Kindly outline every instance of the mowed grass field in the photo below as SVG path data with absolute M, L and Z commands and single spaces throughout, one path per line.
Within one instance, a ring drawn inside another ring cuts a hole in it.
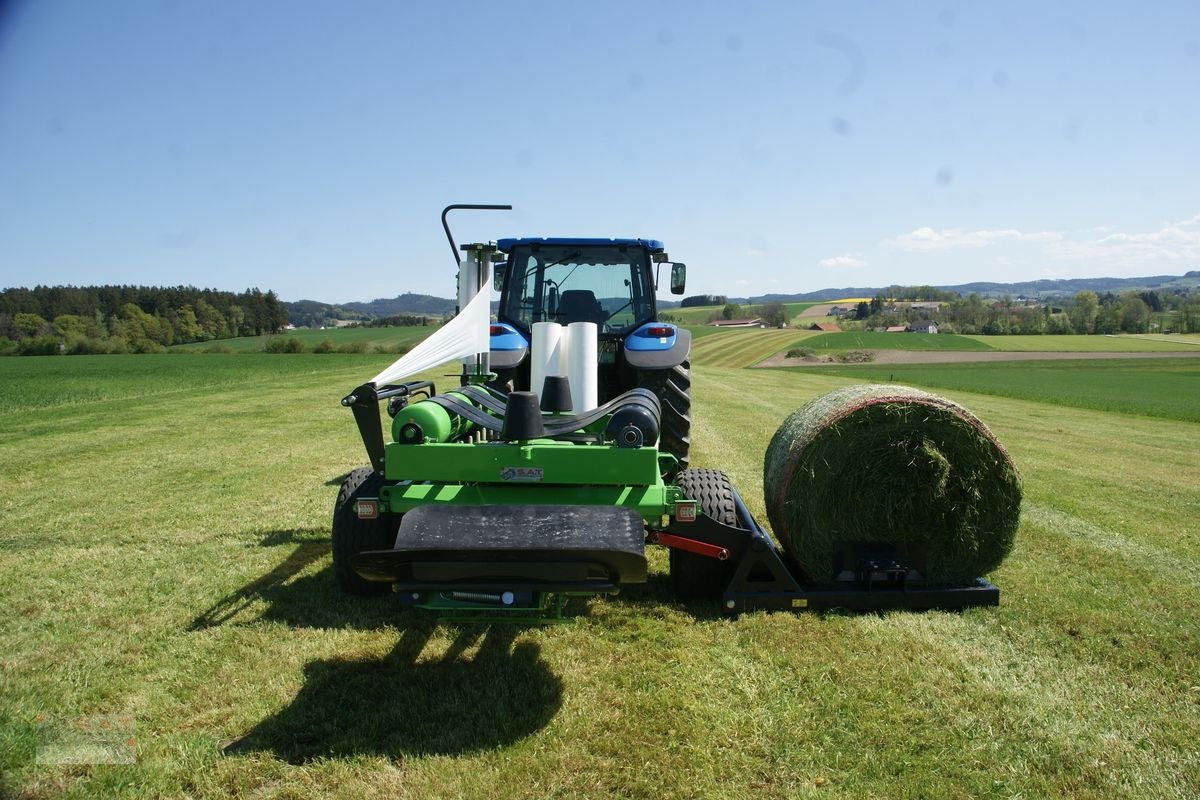
M 403 346 L 410 348 L 436 330 L 436 326 L 413 326 L 409 327 L 370 328 L 366 327 L 319 330 L 315 329 L 299 329 L 272 336 L 254 336 L 178 345 L 171 348 L 171 352 L 199 352 L 215 347 L 238 353 L 262 351 L 268 340 L 275 337 L 296 339 L 304 343 L 306 349 L 312 350 L 327 339 L 336 347 L 361 343 L 369 349 L 382 348 L 390 350 Z
M 651 581 L 616 598 L 578 603 L 568 624 L 538 628 L 441 625 L 390 600 L 345 599 L 334 588 L 329 559 L 328 517 L 340 477 L 365 460 L 342 395 L 392 360 L 382 355 L 221 355 L 0 359 L 0 642 L 0 795 L 107 797 L 340 797 L 949 798 L 969 797 L 1192 798 L 1200 795 L 1200 627 L 1194 610 L 1200 603 L 1200 483 L 1198 393 L 1184 394 L 1179 412 L 1155 418 L 1138 408 L 1098 410 L 1061 399 L 999 397 L 983 382 L 945 392 L 977 413 L 1007 446 L 1025 478 L 1025 504 L 1015 552 L 991 578 L 1002 589 L 1001 607 L 968 611 L 869 615 L 757 613 L 730 620 L 712 604 L 681 605 L 665 589 L 666 558 L 652 548 Z M 727 470 L 755 513 L 761 515 L 762 454 L 779 421 L 805 400 L 852 381 L 846 371 L 744 370 L 714 365 L 698 353 L 694 370 L 693 463 Z M 94 726 L 115 717 L 136 764 L 37 764 L 37 751 L 74 723 Z M 1106 362 L 1078 378 L 1100 396 L 1125 377 Z
M 823 352 L 872 349 L 984 351 L 996 349 L 991 341 L 985 342 L 975 338 L 950 334 L 903 333 L 887 333 L 872 331 L 843 331 L 834 333 L 823 333 L 797 341 L 795 345 Z
M 718 367 L 736 367 L 751 366 L 781 351 L 799 343 L 803 343 L 806 333 L 791 329 L 744 329 L 721 331 L 694 341 L 692 348 L 692 363 Z
M 943 364 L 873 365 L 849 365 L 836 367 L 837 373 L 874 382 L 907 384 L 930 389 L 964 391 L 1099 410 L 1200 422 L 1200 358 L 1192 359 L 1119 359 L 1109 362 L 1078 360 Z M 808 369 L 829 372 L 830 368 L 813 367 Z
M 961 336 L 955 338 L 975 340 L 994 350 L 1014 352 L 1195 352 L 1200 349 L 1200 335 L 1133 335 L 1123 334 L 1119 335 L 1022 335 L 988 336 L 981 335 Z M 935 338 L 943 334 L 930 335 Z
M 806 337 L 795 344 L 822 352 L 831 352 L 853 350 L 938 350 L 963 351 L 1044 352 L 1200 352 L 1200 336 L 1168 335 L 1075 336 L 1021 335 L 990 336 L 976 335 L 901 333 L 886 333 L 874 331 L 843 331 Z

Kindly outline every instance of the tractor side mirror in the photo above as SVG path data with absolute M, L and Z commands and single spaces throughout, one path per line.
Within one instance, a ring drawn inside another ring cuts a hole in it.
M 503 285 L 505 272 L 508 265 L 506 262 L 497 262 L 492 264 L 493 270 L 493 290 L 500 293 Z
M 686 276 L 686 264 L 677 262 L 672 264 L 670 284 L 670 290 L 672 294 L 680 295 L 685 292 Z

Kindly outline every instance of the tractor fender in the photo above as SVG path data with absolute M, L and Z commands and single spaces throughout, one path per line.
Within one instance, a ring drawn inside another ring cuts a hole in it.
M 529 351 L 529 343 L 525 336 L 513 326 L 507 323 L 492 323 L 490 327 L 490 348 L 489 363 L 491 369 L 508 369 L 515 368 L 523 362 Z
M 672 368 L 687 360 L 690 352 L 691 336 L 690 331 L 668 323 L 652 322 L 641 326 L 625 339 L 624 358 L 631 367 L 644 370 L 659 370 Z M 672 335 L 665 337 L 650 335 L 651 328 L 671 328 Z

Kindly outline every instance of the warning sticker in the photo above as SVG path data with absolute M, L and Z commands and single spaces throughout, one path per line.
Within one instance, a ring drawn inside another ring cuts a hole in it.
M 515 467 L 502 467 L 500 471 L 500 477 L 502 481 L 531 482 L 542 482 L 544 472 L 543 468 Z

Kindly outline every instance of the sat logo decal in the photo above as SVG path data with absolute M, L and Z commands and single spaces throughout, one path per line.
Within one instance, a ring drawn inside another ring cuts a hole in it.
M 500 478 L 504 481 L 531 482 L 542 482 L 544 477 L 544 468 L 516 467 L 502 467 L 500 471 Z

